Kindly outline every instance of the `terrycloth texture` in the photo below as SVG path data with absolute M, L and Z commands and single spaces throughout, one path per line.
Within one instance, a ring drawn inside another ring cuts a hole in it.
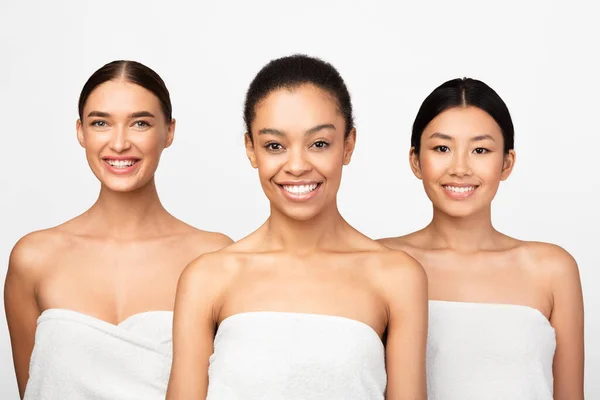
M 172 357 L 172 321 L 173 313 L 168 311 L 154 311 L 135 314 L 117 326 L 82 313 L 61 309 L 51 309 L 44 312 L 39 318 L 35 338 L 35 344 L 30 364 L 30 376 L 25 395 L 25 400 L 164 400 L 170 372 Z
M 499 304 L 451 302 L 447 301 L 429 301 L 429 333 L 427 355 L 428 400 L 553 400 L 553 385 L 552 364 L 556 345 L 555 332 L 548 320 L 540 311 L 526 306 Z
M 214 342 L 214 353 L 210 358 L 208 400 L 383 400 L 386 386 L 385 353 L 381 339 L 372 328 L 361 322 L 346 318 L 326 315 L 278 312 L 249 312 L 228 317 L 219 326 Z

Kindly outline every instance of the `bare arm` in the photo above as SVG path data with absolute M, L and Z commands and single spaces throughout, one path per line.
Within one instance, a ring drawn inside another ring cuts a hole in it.
M 386 366 L 388 381 L 386 399 L 391 400 L 426 400 L 427 396 L 426 377 L 426 351 L 428 320 L 428 300 L 427 277 L 425 272 L 418 262 L 405 254 L 406 253 L 394 254 L 397 263 L 392 268 L 388 268 L 382 282 L 389 306 L 389 318 L 386 351 Z
M 577 264 L 570 254 L 558 247 L 553 245 L 548 255 L 547 262 L 552 267 L 553 277 L 553 295 L 554 303 L 550 321 L 556 332 L 557 345 L 553 364 L 554 386 L 554 400 L 584 400 L 583 386 L 584 378 L 584 313 L 582 293 L 578 268 Z
M 12 350 L 13 360 L 20 397 L 23 398 L 29 375 L 29 367 L 30 359 L 34 345 L 34 341 L 37 322 L 40 313 L 35 294 L 36 266 L 31 264 L 37 262 L 33 256 L 35 250 L 30 238 L 25 237 L 16 244 L 11 253 L 4 291 L 5 312 L 8 324 Z
M 178 285 L 174 313 L 173 340 L 173 360 L 171 373 L 167 391 L 166 400 L 190 400 L 205 399 L 207 395 L 209 358 L 213 350 L 213 342 L 217 318 L 215 306 L 223 289 L 224 278 L 218 267 L 218 257 L 213 254 L 205 254 L 189 264 L 181 275 Z

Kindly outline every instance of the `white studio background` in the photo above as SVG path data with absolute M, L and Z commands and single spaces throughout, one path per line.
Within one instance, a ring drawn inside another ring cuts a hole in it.
M 454 1 L 379 2 L 375 1 L 224 1 L 202 2 L 174 1 L 32 1 L 0 0 L 0 125 L 3 162 L 0 176 L 0 277 L 4 279 L 9 253 L 16 240 L 30 231 L 53 226 L 81 213 L 95 201 L 99 187 L 74 136 L 78 94 L 87 77 L 102 65 L 115 59 L 134 59 L 149 65 L 163 77 L 171 92 L 177 124 L 175 144 L 165 152 L 156 179 L 163 203 L 174 215 L 202 229 L 221 231 L 238 240 L 255 229 L 267 216 L 268 206 L 255 172 L 244 158 L 242 108 L 245 90 L 256 72 L 272 58 L 299 52 L 324 58 L 340 70 L 353 96 L 358 134 L 357 151 L 346 171 L 338 200 L 343 214 L 351 224 L 374 238 L 403 234 L 418 229 L 428 222 L 432 211 L 419 181 L 412 176 L 407 161 L 412 121 L 422 100 L 434 87 L 451 78 L 469 76 L 483 80 L 497 90 L 511 109 L 516 129 L 517 166 L 512 177 L 502 184 L 494 207 L 494 223 L 501 231 L 522 239 L 555 242 L 573 253 L 580 266 L 586 306 L 586 398 L 600 398 L 600 333 L 600 257 L 596 249 L 600 223 L 597 154 L 600 147 L 598 112 L 600 87 L 598 42 L 600 33 L 591 2 L 506 1 L 500 2 Z M 17 399 L 17 394 L 5 315 L 0 318 L 0 399 Z

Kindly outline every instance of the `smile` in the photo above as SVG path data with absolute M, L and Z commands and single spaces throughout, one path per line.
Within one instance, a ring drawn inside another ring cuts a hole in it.
M 457 187 L 459 186 L 441 185 L 447 190 L 456 193 L 466 193 L 471 192 L 477 188 L 477 186 L 463 186 Z
M 139 159 L 122 159 L 118 160 L 112 159 L 104 159 L 105 162 L 112 167 L 118 169 L 123 169 L 131 167 L 139 161 Z
M 282 188 L 287 192 L 294 195 L 298 195 L 300 196 L 305 195 L 315 190 L 319 185 L 320 184 L 315 183 L 314 184 L 292 185 L 281 185 Z
M 280 188 L 283 195 L 289 200 L 296 202 L 303 202 L 308 201 L 312 199 L 320 193 L 319 189 L 322 185 L 322 182 L 281 182 L 283 183 L 277 184 Z

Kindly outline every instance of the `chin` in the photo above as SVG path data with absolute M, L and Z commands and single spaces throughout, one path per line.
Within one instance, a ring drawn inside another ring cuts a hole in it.
M 299 221 L 307 221 L 316 218 L 320 214 L 320 210 L 315 209 L 315 207 L 293 207 L 285 206 L 283 207 L 277 207 L 278 211 L 282 214 L 291 219 Z
M 478 214 L 482 211 L 481 207 L 478 207 L 472 204 L 463 203 L 461 204 L 451 204 L 453 205 L 446 204 L 435 207 L 439 210 L 450 217 L 455 218 L 465 218 L 473 216 Z
M 145 186 L 148 183 L 141 183 L 137 181 L 128 181 L 124 180 L 120 181 L 112 180 L 107 180 L 101 181 L 102 185 L 111 191 L 116 192 L 124 193 L 131 192 L 135 191 Z

